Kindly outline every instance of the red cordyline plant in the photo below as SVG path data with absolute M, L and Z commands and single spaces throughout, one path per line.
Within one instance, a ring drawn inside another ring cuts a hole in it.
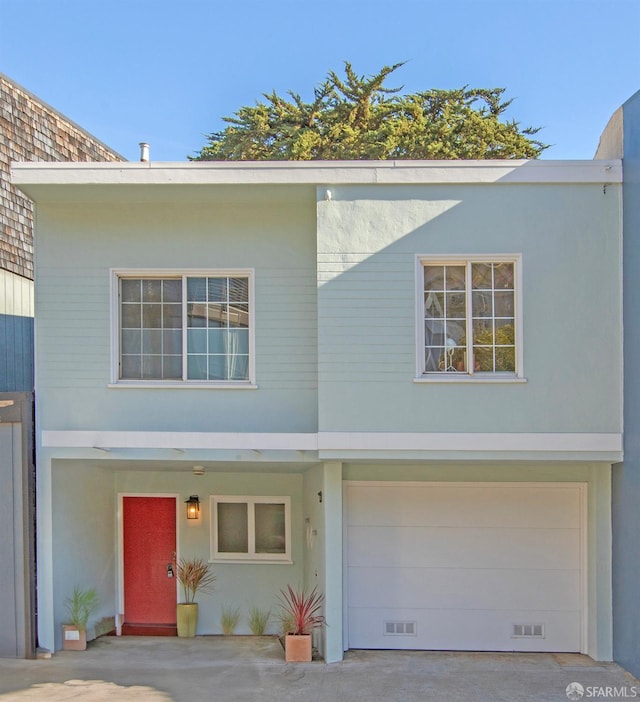
M 286 590 L 281 590 L 281 618 L 283 626 L 283 633 L 297 635 L 310 634 L 312 630 L 325 624 L 325 617 L 320 613 L 324 600 L 324 594 L 317 592 L 317 586 L 309 593 L 305 592 L 304 588 L 293 589 L 289 584 Z

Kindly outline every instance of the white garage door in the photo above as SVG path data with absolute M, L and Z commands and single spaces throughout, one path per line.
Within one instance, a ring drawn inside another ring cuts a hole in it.
M 583 558 L 586 484 L 396 483 L 347 483 L 345 496 L 346 512 L 345 575 L 348 648 L 581 652 L 585 593 Z

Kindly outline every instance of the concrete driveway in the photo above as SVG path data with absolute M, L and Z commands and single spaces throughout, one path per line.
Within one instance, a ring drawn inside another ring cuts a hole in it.
M 349 651 L 342 663 L 285 664 L 279 641 L 275 637 L 211 636 L 192 639 L 141 637 L 104 637 L 90 643 L 86 652 L 59 652 L 50 659 L 31 661 L 0 659 L 0 702 L 57 702 L 61 700 L 87 700 L 91 702 L 253 702 L 289 701 L 312 702 L 431 702 L 565 701 L 569 699 L 615 699 L 640 697 L 640 683 L 615 664 L 596 663 L 586 656 L 563 654 L 509 654 L 424 652 Z M 582 686 L 582 697 L 578 686 L 568 696 L 566 690 L 573 682 Z

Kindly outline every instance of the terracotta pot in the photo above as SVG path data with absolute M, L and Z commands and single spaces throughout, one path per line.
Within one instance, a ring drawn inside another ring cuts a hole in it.
M 195 637 L 198 620 L 198 603 L 182 603 L 177 605 L 177 633 L 179 637 Z
M 300 635 L 290 634 L 285 635 L 285 660 L 288 662 L 310 662 L 312 659 L 312 639 L 311 634 L 304 634 Z
M 75 625 L 62 625 L 63 635 L 63 650 L 67 650 L 82 651 L 86 650 L 87 645 L 86 638 L 86 630 L 79 630 Z

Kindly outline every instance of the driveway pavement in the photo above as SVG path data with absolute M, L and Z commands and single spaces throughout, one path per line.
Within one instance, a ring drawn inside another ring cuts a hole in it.
M 640 696 L 640 683 L 615 664 L 597 663 L 585 656 L 569 654 L 509 654 L 426 652 L 349 651 L 342 663 L 285 664 L 279 641 L 275 637 L 213 636 L 192 639 L 141 637 L 104 637 L 90 643 L 86 652 L 59 652 L 49 659 L 31 661 L 0 659 L 0 702 L 55 702 L 73 700 L 93 702 L 283 702 L 450 702 L 550 702 L 583 699 L 632 699 Z M 569 694 L 565 690 L 573 683 L 579 683 Z

